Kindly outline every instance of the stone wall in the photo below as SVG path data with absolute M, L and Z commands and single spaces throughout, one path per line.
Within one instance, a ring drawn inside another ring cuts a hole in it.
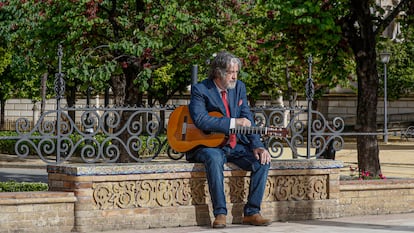
M 325 96 L 320 100 L 318 100 L 318 111 L 322 113 L 327 119 L 332 119 L 336 117 L 341 117 L 344 121 L 346 125 L 355 125 L 356 121 L 357 96 L 351 94 L 347 95 L 343 94 L 332 94 Z M 411 95 L 411 97 L 405 97 L 398 100 L 387 101 L 388 128 L 397 127 L 399 122 L 405 123 L 414 122 L 414 99 Z M 379 97 L 377 107 L 377 123 L 380 124 L 384 121 L 384 99 Z
M 0 233 L 13 232 L 37 232 L 42 233 L 71 232 L 74 227 L 74 205 L 76 198 L 72 192 L 19 192 L 15 193 L 0 193 Z
M 408 179 L 390 179 L 388 180 L 373 180 L 351 181 L 341 181 L 340 188 L 340 208 L 341 216 L 372 215 L 384 214 L 401 213 L 414 212 L 414 180 Z

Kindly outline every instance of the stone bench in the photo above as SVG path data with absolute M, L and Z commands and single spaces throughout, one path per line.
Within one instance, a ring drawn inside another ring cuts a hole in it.
M 180 161 L 164 162 L 153 162 L 148 163 L 120 164 L 91 164 L 47 165 L 50 191 L 63 191 L 74 192 L 77 199 L 75 203 L 75 231 L 82 232 L 129 229 L 141 229 L 159 227 L 167 227 L 201 225 L 209 225 L 213 219 L 209 194 L 203 165 Z M 262 214 L 273 221 L 297 220 L 338 217 L 340 167 L 344 167 L 342 162 L 333 160 L 297 159 L 299 160 L 274 160 L 271 165 L 262 206 Z M 228 205 L 228 223 L 240 223 L 242 218 L 244 204 L 246 200 L 250 174 L 234 165 L 229 163 L 225 167 L 225 188 Z

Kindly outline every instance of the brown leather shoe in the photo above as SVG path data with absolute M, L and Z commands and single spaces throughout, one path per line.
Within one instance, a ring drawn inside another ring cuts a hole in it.
M 250 216 L 244 216 L 242 223 L 247 225 L 262 226 L 267 226 L 271 224 L 271 221 L 269 219 L 265 219 L 258 213 Z
M 226 215 L 222 214 L 220 214 L 216 216 L 214 221 L 213 224 L 213 228 L 225 228 L 226 226 Z

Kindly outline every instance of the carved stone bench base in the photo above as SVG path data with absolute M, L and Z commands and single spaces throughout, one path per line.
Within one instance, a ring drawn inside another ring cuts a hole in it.
M 209 194 L 203 165 L 183 162 L 153 162 L 141 164 L 115 164 L 89 165 L 85 164 L 65 165 L 48 165 L 50 191 L 69 191 L 74 192 L 77 199 L 75 206 L 75 230 L 81 232 L 100 231 L 122 229 L 139 229 L 159 227 L 202 225 L 209 225 L 213 219 Z M 272 162 L 262 206 L 262 215 L 275 221 L 297 220 L 338 217 L 339 193 L 339 173 L 343 163 L 333 160 L 281 160 Z M 225 164 L 225 188 L 228 206 L 228 223 L 241 223 L 244 204 L 246 202 L 250 173 L 242 170 L 232 164 Z

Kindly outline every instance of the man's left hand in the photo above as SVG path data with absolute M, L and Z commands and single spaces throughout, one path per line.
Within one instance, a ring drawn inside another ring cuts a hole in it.
M 269 151 L 264 148 L 260 147 L 253 150 L 253 152 L 257 160 L 260 160 L 261 165 L 268 164 L 271 162 L 271 157 Z

